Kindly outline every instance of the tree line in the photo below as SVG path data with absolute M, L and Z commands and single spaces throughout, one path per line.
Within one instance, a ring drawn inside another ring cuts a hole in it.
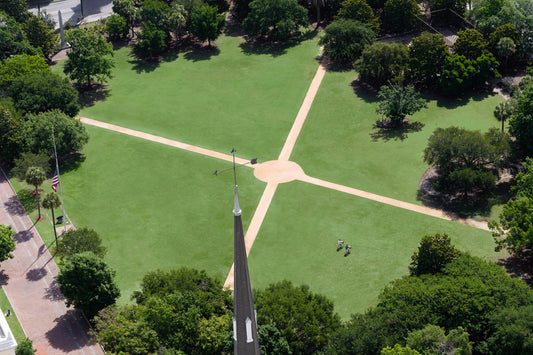
M 531 352 L 531 332 L 533 328 L 533 292 L 523 281 L 510 277 L 496 264 L 461 252 L 454 247 L 449 236 L 445 234 L 423 236 L 418 248 L 412 255 L 408 275 L 393 281 L 380 292 L 377 305 L 360 314 L 353 314 L 349 320 L 343 322 L 335 311 L 333 302 L 324 296 L 313 292 L 307 285 L 297 286 L 286 280 L 276 282 L 254 292 L 261 352 L 267 354 L 519 354 Z M 139 291 L 134 292 L 131 297 L 133 303 L 118 305 L 113 301 L 118 297 L 118 292 L 110 294 L 108 290 L 114 290 L 113 272 L 102 265 L 88 247 L 80 254 L 69 255 L 58 279 L 60 288 L 69 303 L 93 316 L 92 322 L 95 329 L 92 335 L 109 353 L 150 354 L 232 354 L 233 342 L 231 317 L 233 304 L 231 291 L 223 289 L 221 281 L 211 277 L 204 271 L 187 268 L 166 271 L 158 270 L 150 272 L 143 277 Z M 85 282 L 94 282 L 96 274 L 102 284 L 87 288 Z M 86 230 L 76 235 L 85 241 Z

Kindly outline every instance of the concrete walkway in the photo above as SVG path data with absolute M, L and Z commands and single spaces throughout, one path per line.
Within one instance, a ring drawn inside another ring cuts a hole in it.
M 13 259 L 9 259 L 1 264 L 0 281 L 4 290 L 8 297 L 15 312 L 27 335 L 32 341 L 38 355 L 55 354 L 104 354 L 99 345 L 89 345 L 88 338 L 88 323 L 79 312 L 65 306 L 64 298 L 59 289 L 55 278 L 59 270 L 52 257 L 29 217 L 16 196 L 4 173 L 0 169 L 0 224 L 11 225 L 15 232 L 16 246 Z M 42 221 L 38 223 L 49 223 Z

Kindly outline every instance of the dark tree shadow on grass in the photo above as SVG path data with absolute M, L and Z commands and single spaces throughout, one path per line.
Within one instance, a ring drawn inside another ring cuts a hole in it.
M 438 88 L 433 91 L 422 91 L 421 93 L 422 97 L 428 100 L 433 100 L 437 101 L 437 106 L 452 110 L 457 108 L 463 106 L 467 105 L 471 100 L 478 101 L 482 101 L 491 96 L 497 95 L 491 92 L 490 92 L 488 88 L 479 91 L 473 92 L 468 92 L 464 93 L 459 97 L 454 98 L 445 96 L 438 93 Z
M 392 140 L 403 140 L 407 139 L 409 134 L 421 131 L 425 125 L 424 123 L 420 122 L 411 122 L 407 124 L 400 127 L 394 128 L 380 128 L 374 125 L 374 131 L 370 133 L 371 141 L 376 142 L 382 140 L 386 142 Z
M 515 254 L 517 255 L 510 255 L 505 258 L 499 259 L 497 263 L 501 266 L 505 268 L 508 274 L 512 276 L 520 279 L 530 286 L 533 286 L 533 256 L 531 250 L 524 250 L 522 251 Z
M 496 185 L 494 189 L 490 191 L 475 191 L 465 196 L 461 193 L 447 192 L 438 192 L 434 190 L 432 193 L 424 193 L 419 189 L 417 192 L 417 200 L 421 202 L 425 206 L 444 211 L 449 216 L 453 219 L 475 218 L 488 219 L 491 213 L 492 207 L 496 205 L 500 205 L 506 203 L 512 196 L 510 190 L 511 182 L 503 182 Z M 434 177 L 428 178 L 426 184 L 435 184 L 438 180 L 438 176 Z
M 354 79 L 350 84 L 355 94 L 360 98 L 366 103 L 375 103 L 379 101 L 377 95 L 379 90 L 363 82 L 358 79 Z
M 286 53 L 288 49 L 298 45 L 302 42 L 313 38 L 317 35 L 316 31 L 309 30 L 298 37 L 290 39 L 286 41 L 275 41 L 267 39 L 251 38 L 247 39 L 247 41 L 240 44 L 239 46 L 244 54 L 249 55 L 271 55 L 272 57 L 276 57 L 282 55 Z
M 196 47 L 184 54 L 184 58 L 187 60 L 195 62 L 209 60 L 214 56 L 218 56 L 220 53 L 220 49 L 217 47 L 213 46 L 209 47 L 210 46 L 206 46 L 204 47 Z
M 83 154 L 78 152 L 74 152 L 69 154 L 61 156 L 59 159 L 60 163 L 60 170 L 61 174 L 66 173 L 72 171 L 76 171 L 86 159 L 86 156 Z
M 26 189 L 22 189 L 16 192 L 16 193 L 19 200 L 26 212 L 29 214 L 37 210 L 37 205 L 35 197 L 30 190 Z M 11 200 L 10 200 L 9 204 L 13 204 Z
M 109 89 L 108 89 L 107 85 L 99 84 L 94 84 L 88 87 L 86 86 L 79 88 L 79 103 L 84 107 L 89 107 L 94 106 L 94 104 L 100 101 L 105 101 L 110 93 Z

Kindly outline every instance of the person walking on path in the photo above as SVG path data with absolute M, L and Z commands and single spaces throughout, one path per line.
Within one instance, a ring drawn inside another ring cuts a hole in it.
M 71 308 L 67 308 L 63 296 L 58 287 L 56 279 L 59 270 L 33 223 L 22 206 L 3 171 L 0 168 L 0 224 L 11 225 L 16 234 L 15 239 L 18 248 L 13 252 L 14 258 L 2 263 L 2 287 L 10 301 L 13 311 L 17 316 L 28 338 L 32 340 L 38 354 L 84 354 L 99 355 L 104 353 L 99 344 L 89 344 L 89 324 L 81 313 Z

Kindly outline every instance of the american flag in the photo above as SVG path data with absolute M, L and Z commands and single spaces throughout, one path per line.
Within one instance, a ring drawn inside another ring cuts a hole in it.
M 57 169 L 56 168 L 55 174 L 52 181 L 52 188 L 56 193 L 57 191 L 57 185 L 58 185 L 60 181 L 59 176 Z

